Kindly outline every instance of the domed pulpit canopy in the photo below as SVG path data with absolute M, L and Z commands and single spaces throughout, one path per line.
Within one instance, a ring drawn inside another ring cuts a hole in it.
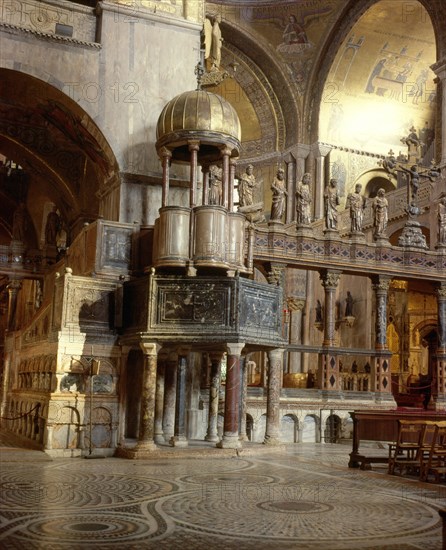
M 166 268 L 187 267 L 189 274 L 194 274 L 197 268 L 220 268 L 229 272 L 245 270 L 243 246 L 245 242 L 244 225 L 245 217 L 233 211 L 233 192 L 235 161 L 240 151 L 241 127 L 237 113 L 230 103 L 218 95 L 199 89 L 180 94 L 165 106 L 158 119 L 156 148 L 163 166 L 162 201 L 159 218 L 155 221 L 153 265 Z M 171 162 L 186 163 L 190 166 L 189 191 L 190 195 L 189 207 L 169 205 L 169 175 Z M 197 181 L 200 176 L 198 170 L 200 164 L 202 173 L 202 199 L 197 201 Z
M 156 147 L 158 151 L 165 146 L 172 154 L 172 161 L 190 163 L 190 151 L 189 144 L 191 140 L 199 142 L 199 147 L 197 159 L 200 164 L 222 161 L 222 147 L 230 150 L 229 157 L 237 157 L 240 149 L 241 129 L 239 118 L 232 105 L 220 96 L 203 90 L 195 90 L 182 93 L 169 101 L 160 114 L 157 125 L 157 138 Z

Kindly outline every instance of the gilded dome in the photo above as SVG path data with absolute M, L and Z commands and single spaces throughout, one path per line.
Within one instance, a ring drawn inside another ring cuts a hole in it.
M 199 159 L 215 160 L 219 158 L 221 146 L 231 147 L 233 157 L 237 156 L 240 147 L 241 131 L 240 121 L 233 106 L 219 95 L 202 90 L 195 90 L 182 93 L 167 103 L 160 114 L 157 125 L 157 149 L 165 146 L 172 150 L 173 158 L 180 161 L 189 159 L 187 143 L 192 140 L 198 140 L 200 144 Z

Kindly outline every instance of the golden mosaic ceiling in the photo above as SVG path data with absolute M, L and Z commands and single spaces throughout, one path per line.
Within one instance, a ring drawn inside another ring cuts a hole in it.
M 436 87 L 433 81 L 435 76 L 430 67 L 436 60 L 435 38 L 431 20 L 422 5 L 417 2 L 408 3 L 396 0 L 382 0 L 369 9 L 353 27 L 339 48 L 325 85 L 320 115 L 320 137 L 322 141 L 354 147 L 371 152 L 385 154 L 392 148 L 397 152 L 403 148 L 400 139 L 408 134 L 410 127 L 415 126 L 419 133 L 432 133 L 436 100 Z

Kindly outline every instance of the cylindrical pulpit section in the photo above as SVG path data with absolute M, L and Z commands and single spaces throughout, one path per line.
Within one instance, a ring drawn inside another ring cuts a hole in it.
M 226 269 L 228 265 L 225 259 L 228 240 L 228 232 L 227 211 L 223 206 L 207 205 L 194 208 L 195 231 L 194 250 L 194 265 L 202 267 L 221 267 Z
M 185 267 L 189 262 L 189 236 L 190 218 L 191 212 L 190 208 L 175 206 L 167 206 L 159 210 L 160 215 L 156 224 L 156 242 L 154 245 L 154 253 L 153 262 L 155 267 Z
M 239 270 L 245 270 L 244 259 L 245 237 L 245 228 L 246 218 L 244 214 L 236 212 L 230 212 L 228 215 L 229 235 L 226 259 L 230 266 Z

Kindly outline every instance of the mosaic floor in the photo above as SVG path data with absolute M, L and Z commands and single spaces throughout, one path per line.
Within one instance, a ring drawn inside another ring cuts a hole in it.
M 272 452 L 267 451 L 216 458 L 176 458 L 181 452 L 180 448 L 167 459 L 141 460 L 137 461 L 113 458 L 90 460 L 80 458 L 52 460 L 43 453 L 16 448 L 0 437 L 0 546 L 2 550 L 140 549 L 193 550 L 222 549 L 354 550 L 438 550 L 442 548 L 439 508 L 446 507 L 446 484 L 420 483 L 415 478 L 388 476 L 383 468 L 366 472 L 347 468 L 349 447 L 345 445 L 300 444 Z

